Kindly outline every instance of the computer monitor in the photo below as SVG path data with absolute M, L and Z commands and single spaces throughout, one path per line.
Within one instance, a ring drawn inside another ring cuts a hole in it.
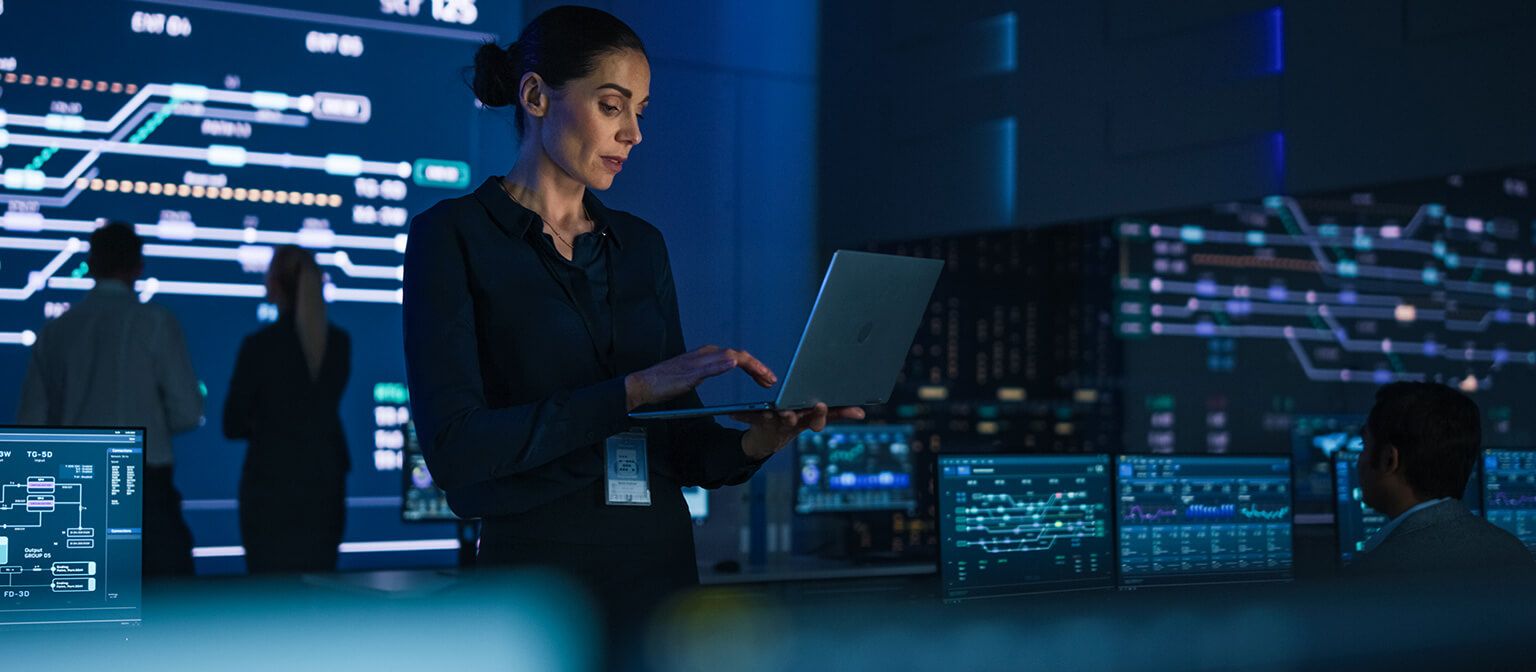
M 1342 564 L 1352 563 L 1364 549 L 1365 545 L 1388 521 L 1387 517 L 1364 503 L 1357 464 L 1361 444 L 1356 436 L 1349 444 L 1355 448 L 1334 453 L 1333 466 L 1335 486 L 1334 498 L 1336 503 L 1335 519 L 1338 536 L 1339 559 Z M 1478 471 L 1474 469 L 1469 478 L 1463 501 L 1475 514 L 1482 515 L 1480 491 L 1481 481 Z
M 1117 504 L 1119 571 L 1121 589 L 1179 585 L 1290 580 L 1293 572 L 1293 512 L 1291 459 L 1287 456 L 1233 455 L 1124 455 L 1117 457 Z
M 795 501 L 795 512 L 804 513 L 910 510 L 916 505 L 912 484 L 913 462 L 913 428 L 908 425 L 832 425 L 819 432 L 803 432 L 797 440 L 798 474 Z
M 1298 415 L 1292 417 L 1291 433 L 1295 507 L 1298 514 L 1328 514 L 1335 509 L 1333 458 L 1340 452 L 1360 449 L 1361 428 L 1365 421 L 1365 416 L 1349 415 Z
M 144 430 L 140 428 L 84 428 L 0 426 L 0 627 L 65 624 L 136 624 L 141 620 L 142 510 L 141 480 L 144 466 Z
M 1482 502 L 1488 520 L 1519 538 L 1527 547 L 1536 553 L 1536 451 L 1501 449 L 1488 449 L 1483 456 L 1484 482 Z
M 951 455 L 939 455 L 938 504 L 942 590 L 946 602 L 1032 593 L 1114 587 L 1113 544 L 1110 534 L 1112 489 L 1109 456 L 1100 454 L 1066 455 Z
M 436 486 L 423 455 L 413 422 L 408 422 L 405 427 L 405 439 L 403 451 L 403 487 L 401 507 L 401 519 L 406 522 L 431 522 L 456 521 L 461 519 L 449 508 L 445 492 Z

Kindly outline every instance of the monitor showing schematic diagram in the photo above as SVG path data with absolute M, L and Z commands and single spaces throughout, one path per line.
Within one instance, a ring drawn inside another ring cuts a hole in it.
M 94 623 L 137 623 L 141 617 L 142 502 L 140 485 L 143 466 L 144 431 L 138 428 L 97 429 L 0 426 L 0 626 Z
M 951 601 L 1042 592 L 1114 587 L 1110 456 L 1102 454 L 1044 455 L 1003 455 L 939 455 L 939 502 L 940 558 L 944 600 Z

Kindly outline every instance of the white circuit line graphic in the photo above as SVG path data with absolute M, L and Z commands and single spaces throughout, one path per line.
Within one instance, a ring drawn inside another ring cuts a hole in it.
M 330 92 L 297 95 L 268 91 L 219 90 L 200 85 L 151 83 L 143 86 L 108 119 L 64 114 L 21 114 L 0 109 L 0 147 L 37 147 L 48 154 L 68 149 L 82 153 L 64 173 L 51 176 L 38 167 L 5 168 L 0 186 L 0 202 L 11 206 L 0 218 L 0 249 L 51 253 L 21 286 L 0 287 L 0 301 L 29 301 L 42 289 L 85 291 L 95 284 L 88 278 L 62 276 L 90 250 L 85 240 L 102 221 L 47 216 L 46 209 L 69 207 L 86 189 L 116 191 L 117 179 L 102 180 L 97 164 L 104 155 L 127 155 L 186 162 L 216 169 L 236 169 L 250 166 L 319 171 L 327 175 L 361 180 L 417 178 L 418 184 L 462 186 L 468 166 L 450 160 L 386 161 L 339 153 L 316 155 L 255 151 L 233 143 L 192 147 L 144 142 L 150 131 L 169 118 L 196 118 L 307 129 L 312 121 L 364 124 L 372 117 L 372 105 L 367 96 Z M 145 245 L 146 257 L 233 263 L 248 271 L 263 271 L 277 245 L 293 244 L 317 251 L 317 263 L 338 272 L 323 288 L 326 299 L 333 302 L 400 304 L 403 265 L 358 263 L 350 251 L 401 257 L 408 241 L 405 233 L 372 236 L 337 234 L 326 224 L 285 231 L 199 225 L 188 218 L 134 223 L 139 235 L 159 241 Z M 284 203 L 339 207 L 340 194 L 315 194 L 246 188 L 208 187 L 122 180 L 122 192 L 172 195 Z M 262 283 L 184 281 L 147 277 L 134 288 L 146 302 L 156 294 L 260 299 L 266 295 Z M 0 331 L 0 344 L 33 345 L 35 331 Z M 403 226 L 405 209 L 385 207 L 386 223 Z M 383 281 L 394 287 L 340 286 L 335 280 Z M 368 222 L 379 221 L 376 207 L 356 205 Z M 36 237 L 30 234 L 61 234 L 65 237 Z
M 58 482 L 53 477 L 31 476 L 23 483 L 0 484 L 0 522 L 0 554 L 0 575 L 5 578 L 4 587 L 8 589 L 46 589 L 54 593 L 91 592 L 96 590 L 97 563 L 93 561 L 49 561 L 46 567 L 40 562 L 28 563 L 12 556 L 11 535 L 22 531 L 45 528 L 50 516 L 68 514 L 60 508 L 74 507 L 77 517 L 75 526 L 62 529 L 67 549 L 95 549 L 95 530 L 84 526 L 83 485 Z M 37 580 L 47 580 L 47 583 L 30 583 Z M 35 523 L 29 514 L 36 514 Z M 68 496 L 72 492 L 72 501 Z

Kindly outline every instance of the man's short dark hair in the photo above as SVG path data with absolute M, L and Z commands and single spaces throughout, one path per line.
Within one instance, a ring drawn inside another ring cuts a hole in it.
M 1477 459 L 1481 441 L 1481 425 L 1479 408 L 1471 399 L 1457 390 L 1438 383 L 1398 382 L 1378 389 L 1375 404 L 1366 422 L 1376 446 L 1393 445 L 1397 450 L 1406 480 L 1418 496 L 1428 499 L 1447 497 L 1461 498 Z
M 135 272 L 139 269 L 143 259 L 142 240 L 131 225 L 120 221 L 112 221 L 98 228 L 90 237 L 90 247 L 87 261 L 90 275 L 95 278 L 112 278 Z

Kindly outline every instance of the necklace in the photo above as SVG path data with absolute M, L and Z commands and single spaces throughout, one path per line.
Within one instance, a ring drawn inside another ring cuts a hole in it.
M 523 204 L 512 192 L 504 179 L 498 179 L 498 183 L 511 200 L 520 206 L 531 211 L 532 209 Z M 566 245 L 574 255 L 574 245 L 568 240 L 551 224 L 544 222 L 547 227 L 556 238 Z M 583 206 L 583 216 L 590 221 L 590 216 L 586 213 L 585 206 Z
M 555 236 L 558 239 L 574 252 L 574 247 L 572 243 L 568 241 L 551 225 L 548 228 Z

